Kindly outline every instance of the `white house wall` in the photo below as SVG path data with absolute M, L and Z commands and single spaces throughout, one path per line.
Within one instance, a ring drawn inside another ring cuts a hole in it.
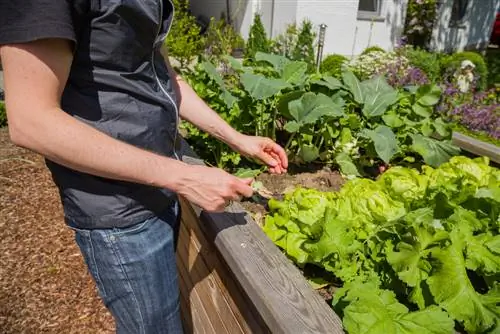
M 265 27 L 269 36 L 274 37 L 285 31 L 287 25 L 294 22 L 299 23 L 304 19 L 309 19 L 314 25 L 317 32 L 320 24 L 325 23 L 327 26 L 324 49 L 324 55 L 337 53 L 348 56 L 359 54 L 368 46 L 375 45 L 391 50 L 400 37 L 405 17 L 408 0 L 382 0 L 381 17 L 376 21 L 371 21 L 358 19 L 358 0 L 230 0 L 229 5 L 235 26 L 246 40 L 255 13 L 260 13 Z M 219 17 L 221 12 L 226 9 L 226 0 L 191 0 L 191 7 L 195 15 L 213 16 Z
M 482 48 L 487 45 L 490 37 L 496 13 L 500 5 L 500 0 L 471 0 L 466 16 L 462 24 L 457 27 L 450 26 L 450 20 L 453 3 L 454 0 L 441 0 L 441 5 L 438 16 L 437 23 L 433 31 L 433 37 L 431 42 L 431 46 L 434 50 L 447 52 L 456 51 L 461 51 L 465 49 L 469 49 Z

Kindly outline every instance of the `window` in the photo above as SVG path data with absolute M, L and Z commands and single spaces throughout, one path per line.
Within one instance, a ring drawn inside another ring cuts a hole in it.
M 382 0 L 359 0 L 358 7 L 358 19 L 365 20 L 370 20 L 383 21 L 383 19 L 380 15 L 381 4 Z
M 452 24 L 461 24 L 466 19 L 466 15 L 468 11 L 469 4 L 470 0 L 454 0 L 451 13 L 451 20 Z
M 359 0 L 358 11 L 363 12 L 367 12 L 372 13 L 379 14 L 379 0 Z

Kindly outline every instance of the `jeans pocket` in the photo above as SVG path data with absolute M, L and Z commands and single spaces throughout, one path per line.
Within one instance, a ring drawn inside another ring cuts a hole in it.
M 112 229 L 109 233 L 109 236 L 113 236 L 116 237 L 136 234 L 148 228 L 148 226 L 158 219 L 158 217 L 154 216 L 152 217 L 147 219 L 139 223 L 130 226 L 124 227 L 116 227 Z

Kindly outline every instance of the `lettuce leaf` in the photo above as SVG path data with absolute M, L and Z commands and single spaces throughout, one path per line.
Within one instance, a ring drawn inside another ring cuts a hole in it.
M 493 328 L 499 326 L 500 316 L 500 307 L 497 306 L 500 302 L 500 291 L 496 290 L 491 290 L 488 294 L 483 295 L 476 292 L 467 274 L 465 266 L 465 260 L 462 252 L 463 246 L 463 242 L 456 233 L 453 242 L 449 247 L 441 249 L 435 249 L 432 253 L 433 258 L 439 261 L 439 265 L 434 265 L 434 271 L 427 281 L 429 287 L 431 292 L 439 306 L 443 307 L 454 318 L 463 322 L 466 330 L 470 333 L 484 333 Z
M 349 333 L 370 334 L 418 334 L 422 333 L 441 334 L 447 334 L 452 333 L 454 325 L 453 320 L 442 310 L 436 306 L 431 306 L 420 311 L 410 312 L 406 306 L 398 302 L 393 291 L 380 289 L 375 282 L 361 283 L 356 283 L 346 287 L 347 292 L 342 292 L 341 297 L 334 301 L 338 306 L 342 303 L 348 302 L 348 304 L 343 310 L 344 315 L 343 322 L 346 329 Z

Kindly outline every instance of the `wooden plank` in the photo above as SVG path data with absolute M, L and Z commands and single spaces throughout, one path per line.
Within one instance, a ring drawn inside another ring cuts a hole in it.
M 452 143 L 464 150 L 474 154 L 478 156 L 485 156 L 496 163 L 500 163 L 500 147 L 493 144 L 487 143 L 482 141 L 463 134 L 458 132 L 453 132 L 452 139 Z
M 212 274 L 217 284 L 221 287 L 221 291 L 230 305 L 234 313 L 245 333 L 260 333 L 262 334 L 269 333 L 269 330 L 252 302 L 238 283 L 236 279 L 223 260 L 216 251 L 214 245 L 206 239 L 204 232 L 200 228 L 199 217 L 187 201 L 183 200 L 181 202 L 183 219 L 187 228 L 197 235 L 196 241 L 198 241 L 199 252 L 210 268 L 213 268 Z
M 218 333 L 244 333 L 235 316 L 224 297 L 222 292 L 212 276 L 211 271 L 205 264 L 201 255 L 195 245 L 185 226 L 181 226 L 180 233 L 185 235 L 185 239 L 190 239 L 189 245 L 185 245 L 189 248 L 187 254 L 181 255 L 181 259 L 188 269 L 190 277 L 194 284 L 194 288 L 197 290 L 205 308 L 214 326 Z
M 206 311 L 196 289 L 193 286 L 189 276 L 189 271 L 181 261 L 179 261 L 178 270 L 180 276 L 183 282 L 184 289 L 181 289 L 181 293 L 184 300 L 188 301 L 188 312 L 185 317 L 190 319 L 192 323 L 187 326 L 192 328 L 192 333 L 197 333 L 218 334 L 213 327 L 211 320 Z
M 334 334 L 343 333 L 342 324 L 339 318 L 317 292 L 313 290 L 298 269 L 281 252 L 263 232 L 238 203 L 234 203 L 223 213 L 207 213 L 192 205 L 196 213 L 200 215 L 201 227 L 206 234 L 212 236 L 215 245 L 241 286 L 252 301 L 272 333 L 330 333 Z M 201 163 L 183 140 L 183 161 L 200 164 Z

